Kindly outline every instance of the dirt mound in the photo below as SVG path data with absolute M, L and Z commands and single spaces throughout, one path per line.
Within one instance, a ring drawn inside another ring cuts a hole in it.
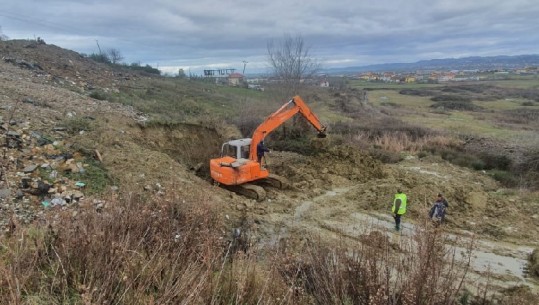
M 147 77 L 138 72 L 120 68 L 96 62 L 76 52 L 68 50 L 52 45 L 31 40 L 11 40 L 7 41 L 0 41 L 0 57 L 6 62 L 32 72 L 36 76 L 40 78 L 42 82 L 53 85 L 65 87 L 81 92 L 98 88 L 106 90 L 116 90 L 122 86 L 131 86 L 133 82 L 143 77 Z
M 336 146 L 328 149 L 324 152 L 314 156 L 305 156 L 288 152 L 280 152 L 276 158 L 272 155 L 268 156 L 270 166 L 274 172 L 289 179 L 293 186 L 299 189 L 326 189 L 332 187 L 337 187 L 342 184 L 346 185 L 352 182 L 362 182 L 383 177 L 384 173 L 380 162 L 365 154 L 355 149 L 345 146 Z

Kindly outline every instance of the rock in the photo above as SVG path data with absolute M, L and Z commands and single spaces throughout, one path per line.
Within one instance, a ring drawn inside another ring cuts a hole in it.
M 32 165 L 30 165 L 24 168 L 23 171 L 25 173 L 30 173 L 34 172 L 37 167 L 39 166 L 34 164 Z
M 21 137 L 21 134 L 19 132 L 13 131 L 11 131 L 11 130 L 7 132 L 7 135 L 8 137 L 17 138 L 17 139 Z
M 42 135 L 38 132 L 32 131 L 30 134 L 30 136 L 37 139 L 41 139 L 42 137 Z
M 33 184 L 32 187 L 33 189 L 29 191 L 26 191 L 29 193 L 36 196 L 44 195 L 48 194 L 48 192 L 51 187 L 52 186 L 43 181 L 40 180 L 36 182 L 38 183 L 31 183 Z
M 17 190 L 15 197 L 17 199 L 22 199 L 24 197 L 24 193 L 20 190 Z
M 23 104 L 24 103 L 31 104 L 35 104 L 35 101 L 32 99 L 28 97 L 26 97 L 22 99 Z
M 72 192 L 72 197 L 76 200 L 80 199 L 80 198 L 84 197 L 84 194 L 80 191 L 76 190 Z
M 9 189 L 0 189 L 0 199 L 4 199 L 9 198 L 9 197 L 11 194 L 11 190 Z

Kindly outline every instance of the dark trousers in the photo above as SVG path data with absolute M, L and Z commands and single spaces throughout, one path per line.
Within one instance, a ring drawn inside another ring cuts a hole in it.
M 395 214 L 394 218 L 395 220 L 395 224 L 396 228 L 400 228 L 401 218 L 402 215 L 396 214 Z

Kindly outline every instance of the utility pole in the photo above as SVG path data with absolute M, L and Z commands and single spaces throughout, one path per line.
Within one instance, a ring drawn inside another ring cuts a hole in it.
M 246 65 L 248 62 L 244 60 L 243 63 L 244 65 L 242 74 L 245 76 L 245 71 Z

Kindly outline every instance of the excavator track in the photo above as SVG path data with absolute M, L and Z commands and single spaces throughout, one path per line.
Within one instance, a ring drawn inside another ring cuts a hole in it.
M 257 185 L 251 184 L 242 184 L 244 185 L 226 186 L 225 186 L 227 189 L 234 192 L 255 200 L 260 201 L 264 200 L 266 197 L 266 192 L 263 187 Z
M 285 178 L 284 177 L 273 174 L 269 174 L 269 176 L 262 180 L 262 182 L 270 185 L 273 187 L 280 189 L 285 189 L 289 187 L 289 181 Z

